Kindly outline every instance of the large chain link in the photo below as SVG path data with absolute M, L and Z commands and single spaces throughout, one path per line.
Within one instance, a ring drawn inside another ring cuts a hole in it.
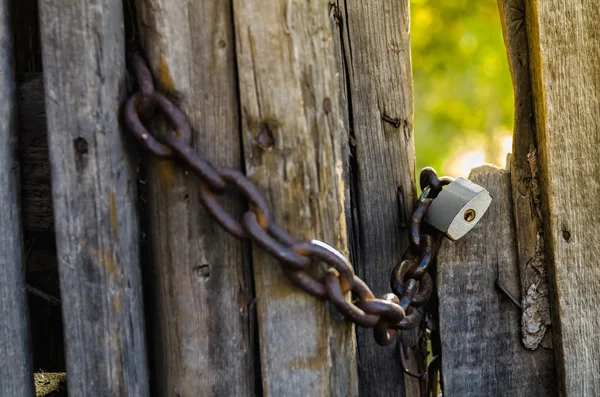
M 393 270 L 391 277 L 391 287 L 394 292 L 377 299 L 366 283 L 356 276 L 348 260 L 334 248 L 318 240 L 304 241 L 296 240 L 274 222 L 267 202 L 256 186 L 239 170 L 213 166 L 191 147 L 191 129 L 183 112 L 167 97 L 154 89 L 152 75 L 146 63 L 139 53 L 133 53 L 130 60 L 130 65 L 137 80 L 138 91 L 129 98 L 124 107 L 124 120 L 127 127 L 143 147 L 155 156 L 163 158 L 178 158 L 200 178 L 200 200 L 207 210 L 224 229 L 237 238 L 249 239 L 280 261 L 284 273 L 292 283 L 311 295 L 324 300 L 328 299 L 346 318 L 361 326 L 374 329 L 374 338 L 379 345 L 387 345 L 394 341 L 397 330 L 415 328 L 421 321 L 421 313 L 417 309 L 427 302 L 432 292 L 432 279 L 427 270 L 434 260 L 439 247 L 442 234 L 436 231 L 422 232 L 422 221 L 432 201 L 450 179 L 438 177 L 433 169 L 427 168 L 422 171 L 420 181 L 423 192 L 410 219 L 411 243 L 404 255 L 403 259 Z M 249 201 L 249 208 L 240 221 L 236 219 L 221 206 L 218 198 L 227 192 L 230 186 L 236 189 Z M 147 121 L 157 110 L 161 111 L 170 122 L 172 130 L 160 139 L 149 133 L 141 119 Z M 326 270 L 317 276 L 319 263 L 325 264 Z M 345 298 L 350 291 L 352 295 L 351 301 Z

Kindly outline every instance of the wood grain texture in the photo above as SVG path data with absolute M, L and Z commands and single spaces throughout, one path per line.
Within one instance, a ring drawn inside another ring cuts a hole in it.
M 513 151 L 510 164 L 513 195 L 513 208 L 515 219 L 519 268 L 521 283 L 522 322 L 523 344 L 530 349 L 535 349 L 541 344 L 547 348 L 552 346 L 549 297 L 543 234 L 542 211 L 540 199 L 539 176 L 537 161 L 537 140 L 535 134 L 535 124 L 531 83 L 524 0 L 498 0 L 501 19 L 511 74 L 513 80 L 515 112 L 513 142 Z M 553 352 L 548 352 L 545 358 L 541 360 L 540 365 L 553 366 Z
M 249 245 L 227 234 L 203 209 L 198 199 L 199 180 L 175 161 L 150 158 L 148 162 L 149 228 L 152 256 L 152 280 L 154 300 L 152 307 L 153 388 L 159 396 L 251 396 L 255 395 L 254 378 L 254 312 Z M 230 2 L 216 0 L 191 2 L 182 0 L 137 1 L 137 11 L 142 41 L 156 79 L 157 87 L 175 98 L 187 116 L 193 130 L 193 147 L 215 165 L 242 169 L 237 90 L 235 76 L 235 46 Z M 224 208 L 239 220 L 244 206 L 239 196 L 223 200 Z M 166 131 L 163 125 L 155 124 L 154 132 Z
M 331 14 L 333 21 L 341 89 L 341 106 L 347 132 L 344 145 L 348 147 L 346 163 L 349 169 L 346 178 L 350 196 L 350 238 L 353 262 L 358 275 L 369 284 L 377 296 L 390 292 L 389 281 L 391 269 L 400 260 L 407 245 L 406 231 L 401 228 L 400 219 L 410 213 L 415 196 L 415 172 L 413 130 L 413 91 L 410 52 L 409 27 L 409 2 L 405 0 L 359 2 L 340 0 L 331 2 Z M 399 368 L 396 344 L 383 348 L 375 343 L 370 330 L 357 329 L 358 352 L 360 359 L 360 393 L 366 396 L 386 396 L 419 395 L 418 382 L 415 378 L 398 376 L 403 371 Z M 412 368 L 418 369 L 421 359 L 420 330 L 403 332 L 403 339 L 408 349 Z M 397 189 L 403 192 L 402 214 L 398 214 Z
M 244 148 L 247 173 L 269 200 L 276 222 L 297 238 L 325 240 L 347 254 L 340 135 L 342 124 L 340 116 L 332 37 L 328 17 L 328 2 L 324 0 L 264 0 L 256 1 L 234 0 L 234 14 Z M 328 305 L 295 287 L 285 278 L 278 263 L 257 247 L 253 253 L 264 396 L 357 396 L 356 358 L 353 327 Z
M 563 396 L 596 396 L 600 391 L 600 317 L 597 310 L 600 305 L 600 204 L 597 198 L 600 194 L 598 144 L 600 140 L 600 64 L 598 64 L 600 4 L 593 0 L 528 1 L 526 10 L 538 152 L 538 165 L 543 211 L 545 242 L 551 291 L 554 341 L 556 352 L 559 390 Z
M 526 349 L 521 342 L 520 310 L 495 288 L 496 279 L 515 296 L 520 287 L 511 199 L 510 172 L 490 166 L 484 166 L 471 171 L 470 180 L 487 188 L 493 198 L 492 204 L 483 218 L 468 235 L 453 243 L 445 239 L 438 257 L 438 290 L 440 306 L 440 330 L 442 345 L 442 368 L 444 397 L 499 396 L 513 397 L 556 396 L 556 387 L 553 380 L 554 374 L 551 366 L 539 366 L 540 358 L 547 356 L 544 348 L 533 351 Z
M 5 397 L 21 396 L 29 397 L 34 395 L 32 370 L 29 341 L 28 312 L 26 300 L 23 259 L 22 235 L 19 202 L 19 165 L 17 155 L 17 108 L 12 29 L 10 7 L 12 3 L 8 0 L 0 0 L 0 187 L 0 319 L 0 396 Z
M 116 0 L 86 1 L 74 0 L 40 2 L 40 13 L 45 89 L 56 237 L 60 276 L 69 396 L 147 396 L 149 392 L 138 242 L 139 238 L 136 208 L 135 163 L 128 153 L 118 120 L 120 106 L 126 90 L 122 4 Z

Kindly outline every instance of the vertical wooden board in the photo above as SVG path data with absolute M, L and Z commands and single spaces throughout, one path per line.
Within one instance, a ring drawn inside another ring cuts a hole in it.
M 389 281 L 391 271 L 401 257 L 408 243 L 406 231 L 401 228 L 401 221 L 410 213 L 415 196 L 415 160 L 413 137 L 413 91 L 410 52 L 409 23 L 410 13 L 408 0 L 358 2 L 341 0 L 332 2 L 332 15 L 338 27 L 334 32 L 337 47 L 341 89 L 342 109 L 346 118 L 350 151 L 349 169 L 347 181 L 350 191 L 352 256 L 358 275 L 369 284 L 377 296 L 390 292 Z M 401 376 L 396 345 L 381 347 L 374 342 L 371 330 L 357 329 L 357 339 L 360 362 L 360 395 L 377 396 L 418 395 L 418 380 Z M 419 330 L 403 332 L 403 339 L 409 348 L 411 365 L 418 366 Z M 398 188 L 402 192 L 404 200 L 399 207 L 397 200 Z
M 549 266 L 548 271 L 551 289 L 554 342 L 557 360 L 558 383 L 563 396 L 596 396 L 600 390 L 600 317 L 597 310 L 600 305 L 600 203 L 597 198 L 600 194 L 598 145 L 600 141 L 600 64 L 598 64 L 600 5 L 596 0 L 551 0 L 527 2 L 527 20 L 538 148 L 539 153 L 538 166 L 540 177 L 546 250 Z
M 340 118 L 332 39 L 328 18 L 328 1 L 264 0 L 251 2 L 234 0 L 234 15 L 245 156 L 248 177 L 265 193 L 272 208 L 275 221 L 297 238 L 319 238 L 347 253 L 340 134 L 342 123 Z M 270 396 L 353 396 L 357 394 L 356 360 L 353 327 L 326 305 L 295 287 L 286 279 L 277 262 L 260 249 L 253 249 L 253 255 L 264 395 Z
M 145 396 L 149 393 L 141 282 L 138 249 L 139 238 L 136 208 L 135 163 L 127 153 L 124 138 L 118 122 L 119 109 L 126 90 L 124 52 L 123 12 L 121 2 L 116 0 L 87 1 L 75 0 L 60 0 L 40 2 L 40 14 L 53 200 L 58 253 L 65 340 L 69 396 Z
M 198 199 L 199 180 L 174 161 L 149 159 L 148 179 L 149 217 L 147 224 L 151 241 L 153 298 L 152 309 L 153 382 L 159 396 L 251 396 L 255 395 L 254 349 L 254 310 L 249 247 L 220 228 L 202 207 Z M 191 2 L 187 1 L 156 0 L 136 2 L 141 38 L 156 78 L 157 88 L 174 97 L 188 117 L 193 131 L 193 147 L 214 165 L 242 168 L 237 92 L 235 77 L 235 46 L 230 2 L 216 0 Z M 239 197 L 233 201 L 224 198 L 223 207 L 238 220 L 244 208 Z
M 538 365 L 540 357 L 545 357 L 545 350 L 533 351 L 526 349 L 521 342 L 520 311 L 509 299 L 495 288 L 496 279 L 515 296 L 520 288 L 511 200 L 510 172 L 490 166 L 483 166 L 472 171 L 470 180 L 488 189 L 493 198 L 492 204 L 478 225 L 467 235 L 455 243 L 445 240 L 438 256 L 438 285 L 442 358 L 443 393 L 445 397 L 505 396 L 509 397 L 556 396 L 556 388 L 553 380 L 554 374 L 551 367 Z
M 0 3 L 0 187 L 0 319 L 0 397 L 24 396 L 28 397 L 34 394 L 29 340 L 28 315 L 26 299 L 22 251 L 22 237 L 19 200 L 19 167 L 17 155 L 16 94 L 16 78 L 14 68 L 13 38 L 11 28 L 10 12 L 11 1 L 3 0 Z
M 537 161 L 537 140 L 535 134 L 535 126 L 529 58 L 529 49 L 527 41 L 526 13 L 524 0 L 498 0 L 500 14 L 511 73 L 513 81 L 515 112 L 513 142 L 513 151 L 510 164 L 519 269 L 521 282 L 522 320 L 523 342 L 526 348 L 535 349 L 540 345 L 547 348 L 552 346 L 549 296 L 543 235 L 542 212 L 540 199 L 539 176 Z M 553 367 L 553 351 L 548 351 L 541 359 L 539 365 Z

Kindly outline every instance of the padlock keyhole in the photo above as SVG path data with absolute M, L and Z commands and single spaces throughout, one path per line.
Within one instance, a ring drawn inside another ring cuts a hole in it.
M 474 209 L 468 209 L 464 214 L 464 220 L 469 223 L 473 221 L 476 217 L 476 213 Z

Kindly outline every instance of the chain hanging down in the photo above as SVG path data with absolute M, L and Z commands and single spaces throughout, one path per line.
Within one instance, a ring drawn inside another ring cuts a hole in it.
M 352 267 L 346 258 L 334 248 L 318 240 L 304 241 L 295 239 L 274 222 L 266 200 L 257 188 L 239 170 L 213 166 L 191 147 L 191 129 L 182 111 L 163 94 L 155 90 L 151 72 L 140 54 L 133 53 L 129 62 L 137 80 L 138 91 L 129 98 L 124 107 L 124 120 L 127 127 L 143 147 L 155 156 L 163 158 L 177 158 L 193 171 L 201 181 L 199 197 L 202 203 L 219 224 L 232 235 L 241 239 L 249 239 L 280 261 L 284 273 L 293 284 L 319 299 L 329 299 L 346 318 L 363 327 L 374 329 L 374 338 L 379 345 L 388 345 L 394 341 L 397 330 L 415 328 L 421 321 L 421 314 L 417 309 L 427 302 L 432 292 L 432 279 L 427 270 L 435 259 L 443 234 L 437 231 L 427 232 L 421 227 L 423 218 L 432 202 L 446 184 L 451 182 L 452 178 L 439 178 L 433 169 L 427 168 L 421 172 L 420 183 L 423 193 L 419 199 L 410 220 L 410 244 L 401 262 L 393 268 L 390 283 L 393 292 L 377 299 L 365 282 L 355 275 Z M 249 202 L 249 209 L 240 220 L 234 219 L 220 204 L 218 198 L 226 193 L 229 187 L 235 187 Z M 158 109 L 164 114 L 173 128 L 167 135 L 159 140 L 148 132 L 141 119 L 147 121 Z M 315 276 L 319 263 L 326 264 L 326 271 L 319 276 Z M 352 292 L 352 300 L 345 299 L 348 292 Z

